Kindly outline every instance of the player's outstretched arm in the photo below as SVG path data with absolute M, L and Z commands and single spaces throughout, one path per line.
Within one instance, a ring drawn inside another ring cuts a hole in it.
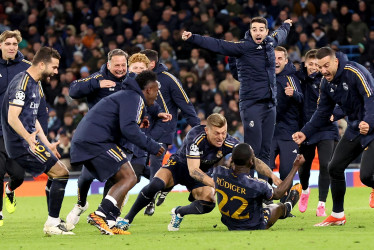
M 274 192 L 273 199 L 281 199 L 284 195 L 288 189 L 292 184 L 293 179 L 296 173 L 300 167 L 304 164 L 305 160 L 303 156 L 303 155 L 298 154 L 300 155 L 297 155 L 292 168 L 289 174 L 277 188 L 274 188 Z
M 215 188 L 214 180 L 205 173 L 200 169 L 200 159 L 191 159 L 187 158 L 187 163 L 189 172 L 191 177 L 200 182 L 208 186 Z
M 277 186 L 279 186 L 282 182 L 272 171 L 269 166 L 268 166 L 261 160 L 257 158 L 256 157 L 255 164 L 255 168 L 257 172 L 272 179 L 273 183 Z

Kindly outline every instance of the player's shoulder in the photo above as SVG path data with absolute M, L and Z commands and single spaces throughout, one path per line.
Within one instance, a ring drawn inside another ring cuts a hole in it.
M 227 135 L 227 136 L 224 142 L 224 146 L 228 148 L 233 149 L 238 143 L 239 145 L 239 141 L 237 139 L 230 135 Z
M 32 64 L 31 62 L 25 59 L 22 59 L 21 62 L 28 65 L 29 66 L 33 65 Z

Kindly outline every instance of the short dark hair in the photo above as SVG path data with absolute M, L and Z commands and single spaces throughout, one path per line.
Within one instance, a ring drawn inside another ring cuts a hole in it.
M 135 80 L 136 80 L 139 86 L 143 91 L 147 85 L 151 82 L 155 82 L 157 80 L 157 76 L 154 72 L 149 70 L 145 70 L 136 76 Z
M 335 58 L 335 51 L 329 47 L 323 47 L 319 49 L 318 50 L 316 54 L 316 57 L 317 59 L 321 59 L 327 56 L 329 56 Z
M 149 49 L 145 49 L 145 50 L 140 51 L 140 53 L 146 55 L 147 57 L 150 61 L 154 61 L 157 62 L 158 60 L 158 52 L 154 50 Z
M 245 143 L 241 143 L 237 145 L 236 145 L 233 150 L 232 153 L 232 159 L 235 165 L 239 166 L 243 166 L 247 165 L 251 158 L 253 154 L 253 150 L 251 150 L 251 148 L 249 144 Z
M 316 55 L 318 50 L 316 49 L 312 49 L 308 51 L 305 55 L 305 61 L 307 61 L 309 59 L 316 59 Z
M 256 17 L 252 18 L 251 22 L 250 23 L 250 27 L 252 27 L 252 24 L 255 23 L 261 23 L 265 24 L 265 28 L 268 29 L 268 23 L 266 18 L 262 17 L 258 16 L 260 17 Z
M 41 47 L 36 53 L 32 61 L 33 66 L 34 65 L 36 65 L 41 62 L 47 63 L 46 64 L 51 62 L 52 58 L 54 58 L 60 60 L 61 58 L 61 57 L 57 50 L 54 49 L 50 47 Z

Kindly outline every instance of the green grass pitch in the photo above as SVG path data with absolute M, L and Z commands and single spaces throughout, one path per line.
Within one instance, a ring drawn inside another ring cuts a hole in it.
M 368 201 L 370 188 L 347 188 L 345 207 L 347 220 L 347 225 L 322 228 L 314 227 L 315 223 L 321 222 L 323 218 L 314 216 L 317 203 L 318 189 L 313 189 L 310 197 L 308 210 L 303 214 L 299 212 L 297 207 L 292 211 L 296 217 L 278 221 L 272 228 L 266 231 L 250 231 L 230 232 L 220 221 L 220 216 L 217 206 L 212 213 L 198 216 L 194 215 L 186 216 L 183 221 L 179 232 L 167 232 L 167 226 L 170 220 L 170 211 L 174 206 L 187 204 L 188 193 L 172 193 L 168 195 L 164 204 L 156 208 L 156 212 L 152 217 L 144 216 L 143 211 L 138 214 L 129 230 L 132 234 L 123 236 L 119 235 L 109 236 L 101 235 L 96 228 L 86 223 L 86 215 L 96 209 L 101 199 L 99 195 L 89 196 L 90 209 L 81 216 L 81 220 L 74 231 L 77 235 L 71 236 L 45 236 L 42 231 L 44 223 L 47 217 L 45 197 L 18 197 L 17 202 L 17 209 L 15 213 L 10 215 L 4 210 L 4 226 L 0 227 L 0 249 L 91 249 L 187 249 L 191 250 L 204 249 L 298 249 L 370 249 L 374 232 L 374 209 L 369 208 Z M 64 219 L 75 203 L 76 197 L 66 197 L 64 201 L 61 215 Z M 121 216 L 127 212 L 137 196 L 132 195 Z M 331 196 L 329 195 L 327 205 L 327 212 L 331 213 Z

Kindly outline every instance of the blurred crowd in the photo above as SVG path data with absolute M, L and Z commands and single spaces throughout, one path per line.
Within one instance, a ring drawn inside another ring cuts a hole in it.
M 374 58 L 374 19 L 372 15 L 374 7 L 374 0 L 362 1 L 342 0 L 338 1 L 302 0 L 267 0 L 261 1 L 227 0 L 127 0 L 69 1 L 17 0 L 0 2 L 0 32 L 17 29 L 21 31 L 23 40 L 18 47 L 27 60 L 31 60 L 35 52 L 42 46 L 50 46 L 56 49 L 62 56 L 60 63 L 59 75 L 47 83 L 43 83 L 49 109 L 49 138 L 52 140 L 61 139 L 60 150 L 63 157 L 69 158 L 70 139 L 74 129 L 87 111 L 88 107 L 84 100 L 73 100 L 69 95 L 69 85 L 74 80 L 87 77 L 98 70 L 107 61 L 106 54 L 116 48 L 124 49 L 130 55 L 144 49 L 153 49 L 159 52 L 160 61 L 166 64 L 170 72 L 180 79 L 198 114 L 202 120 L 213 112 L 224 114 L 228 121 L 228 132 L 242 139 L 243 133 L 238 106 L 238 91 L 240 83 L 234 79 L 228 69 L 227 57 L 194 47 L 182 41 L 181 34 L 184 30 L 229 41 L 239 41 L 248 29 L 251 17 L 262 16 L 268 20 L 270 30 L 274 30 L 285 20 L 289 18 L 294 21 L 286 45 L 291 61 L 299 68 L 304 55 L 308 50 L 325 46 L 338 50 L 344 45 L 354 45 L 360 53 L 355 59 L 373 72 Z M 176 147 L 181 140 L 187 123 L 181 118 L 178 126 L 179 130 L 176 134 Z

